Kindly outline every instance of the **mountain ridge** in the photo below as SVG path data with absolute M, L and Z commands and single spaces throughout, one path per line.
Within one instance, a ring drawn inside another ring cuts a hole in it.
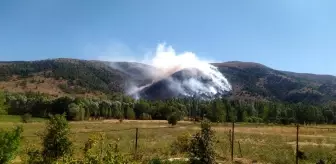
M 34 61 L 8 61 L 0 62 L 0 89 L 9 91 L 23 86 L 24 81 L 30 78 L 29 80 L 49 78 L 50 84 L 50 88 L 62 88 L 57 91 L 56 95 L 69 92 L 73 95 L 84 93 L 98 92 L 103 94 L 107 94 L 115 92 L 121 93 L 125 93 L 130 86 L 135 86 L 139 87 L 150 84 L 155 79 L 151 79 L 151 75 L 146 74 L 149 70 L 154 71 L 154 67 L 144 64 L 132 62 L 111 62 L 92 60 L 85 60 L 65 58 L 60 58 L 56 59 L 50 59 Z M 336 100 L 336 77 L 332 75 L 323 75 L 308 73 L 299 73 L 277 70 L 258 63 L 251 62 L 229 61 L 230 62 L 212 63 L 229 81 L 233 88 L 231 97 L 242 99 L 255 99 L 294 102 L 313 102 L 317 103 Z M 32 90 L 39 91 L 39 85 L 35 84 L 35 89 L 29 88 Z M 27 91 L 27 89 L 23 89 L 19 92 Z

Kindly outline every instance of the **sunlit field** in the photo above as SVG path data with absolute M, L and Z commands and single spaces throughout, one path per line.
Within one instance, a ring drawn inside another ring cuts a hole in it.
M 118 120 L 107 120 L 105 121 L 92 121 L 70 122 L 71 132 L 71 138 L 75 147 L 75 155 L 79 158 L 82 156 L 84 144 L 90 135 L 100 132 L 104 132 L 111 143 L 117 143 L 121 152 L 131 155 L 135 154 L 135 140 L 136 132 L 135 128 L 138 128 L 138 146 L 137 153 L 143 161 L 156 157 L 167 158 L 186 157 L 186 154 L 174 153 L 171 148 L 172 143 L 178 136 L 186 133 L 193 134 L 197 132 L 200 128 L 198 123 L 184 121 L 180 121 L 174 128 L 165 121 L 135 121 L 125 120 L 121 122 Z M 239 163 L 269 163 L 284 164 L 295 163 L 296 133 L 296 127 L 293 125 L 285 126 L 257 124 L 243 124 L 235 123 L 234 148 L 234 160 Z M 325 160 L 329 159 L 336 158 L 336 126 L 319 125 L 319 126 L 300 127 L 299 144 L 299 148 L 305 154 L 306 158 L 299 163 L 316 163 L 321 159 Z M 18 124 L 22 124 L 24 128 L 22 144 L 19 156 L 15 160 L 16 164 L 24 160 L 27 148 L 36 147 L 41 147 L 41 139 L 37 136 L 44 131 L 45 122 L 38 120 L 31 123 L 24 124 L 7 119 L 0 122 L 0 128 L 11 128 Z M 213 124 L 212 128 L 216 133 L 216 152 L 217 160 L 222 163 L 231 163 L 231 150 L 230 137 L 231 123 L 225 124 Z

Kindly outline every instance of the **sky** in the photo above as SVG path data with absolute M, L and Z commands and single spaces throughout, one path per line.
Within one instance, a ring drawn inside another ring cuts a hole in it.
M 195 53 L 198 57 L 216 62 L 239 61 L 257 62 L 276 69 L 297 72 L 325 74 L 336 75 L 336 1 L 332 0 L 213 0 L 206 1 L 202 0 L 95 0 L 0 0 L 0 60 L 38 60 L 52 58 L 75 58 L 91 60 L 134 60 L 138 61 L 144 59 L 155 50 L 158 44 L 163 43 L 171 46 L 178 52 L 189 51 Z

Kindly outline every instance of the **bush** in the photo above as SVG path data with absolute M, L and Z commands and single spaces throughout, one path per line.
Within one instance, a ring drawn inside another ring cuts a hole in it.
M 211 164 L 215 163 L 214 141 L 214 133 L 211 129 L 210 123 L 207 121 L 203 121 L 201 124 L 201 131 L 195 134 L 192 139 L 190 143 L 189 155 L 192 163 L 202 163 Z
M 106 144 L 106 136 L 104 133 L 101 133 L 90 136 L 88 140 L 85 144 L 84 153 L 84 158 L 82 162 L 84 163 L 105 164 L 123 164 L 134 163 L 131 159 L 119 153 L 118 147 L 118 143 L 111 144 L 113 143 Z
M 174 114 L 172 114 L 172 115 L 168 117 L 168 123 L 172 125 L 173 126 L 175 126 L 176 125 L 178 121 L 178 117 Z
M 20 145 L 21 137 L 21 133 L 23 132 L 23 128 L 21 127 L 17 127 L 11 131 L 5 131 L 1 130 L 0 133 L 0 163 L 3 164 L 9 163 L 10 161 L 14 159 L 18 151 Z
M 178 153 L 185 153 L 189 151 L 189 150 L 191 139 L 192 136 L 188 133 L 185 133 L 185 134 L 178 136 L 176 140 L 173 142 L 171 146 L 172 154 L 174 154 L 174 155 Z
M 21 120 L 24 124 L 25 123 L 31 122 L 32 116 L 30 113 L 25 113 L 25 114 L 21 116 Z
M 30 149 L 29 149 L 27 153 L 28 157 L 27 162 L 25 163 L 32 164 L 43 164 L 43 158 L 39 150 L 32 148 Z
M 58 115 L 52 116 L 50 118 L 46 128 L 46 132 L 44 136 L 43 137 L 43 149 L 42 153 L 43 157 L 43 162 L 46 163 L 51 163 L 52 161 L 56 161 L 62 157 L 66 156 L 67 155 L 71 155 L 72 151 L 71 146 L 72 148 L 72 143 L 69 139 L 68 136 L 70 131 L 69 127 L 65 114 L 61 115 L 56 114 Z

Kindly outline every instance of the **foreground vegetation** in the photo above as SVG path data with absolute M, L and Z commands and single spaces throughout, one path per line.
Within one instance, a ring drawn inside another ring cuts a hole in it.
M 91 121 L 69 122 L 69 139 L 72 143 L 72 155 L 73 160 L 85 158 L 85 152 L 90 142 L 101 143 L 107 146 L 109 142 L 113 149 L 110 153 L 126 160 L 143 163 L 148 163 L 154 159 L 162 159 L 161 160 L 172 158 L 185 158 L 189 157 L 188 148 L 187 146 L 193 135 L 200 131 L 200 126 L 198 122 L 180 121 L 174 126 L 169 125 L 168 121 L 126 120 L 107 120 L 103 121 Z M 263 163 L 294 163 L 295 156 L 296 127 L 290 125 L 286 126 L 257 124 L 241 124 L 237 123 L 235 127 L 234 158 L 242 163 L 250 163 L 254 162 Z M 335 126 L 323 125 L 311 127 L 300 126 L 300 135 L 299 142 L 300 151 L 304 152 L 305 159 L 301 159 L 299 163 L 316 163 L 321 159 L 326 162 L 330 163 L 335 162 L 336 152 L 336 135 Z M 13 162 L 20 163 L 29 160 L 28 152 L 32 152 L 32 148 L 42 152 L 45 141 L 40 137 L 46 134 L 45 128 L 49 126 L 44 122 L 25 123 L 1 122 L 0 127 L 7 129 L 11 129 L 18 125 L 22 125 L 23 128 L 21 144 L 18 155 Z M 216 162 L 230 163 L 230 136 L 231 124 L 212 124 L 212 130 L 214 130 L 213 148 Z M 136 152 L 135 148 L 136 128 L 139 128 L 138 133 L 138 147 Z M 94 148 L 93 153 L 102 150 L 107 151 L 107 147 L 100 148 L 99 144 L 95 144 L 99 147 Z

